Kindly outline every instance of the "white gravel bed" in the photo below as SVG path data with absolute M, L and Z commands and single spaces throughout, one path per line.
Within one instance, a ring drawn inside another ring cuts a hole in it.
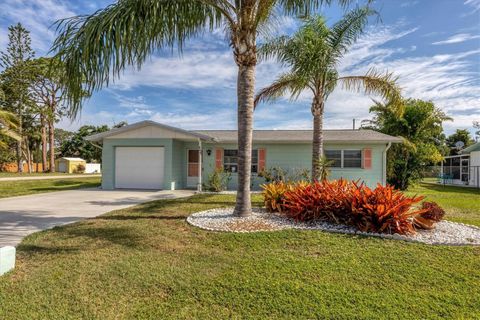
M 217 195 L 221 194 L 226 195 L 230 195 L 237 194 L 237 191 L 233 190 L 226 190 L 217 192 L 211 191 L 197 191 L 194 193 L 199 194 L 213 194 Z M 252 194 L 258 194 L 262 193 L 262 191 L 256 190 L 249 192 Z
M 308 223 L 298 222 L 284 217 L 277 214 L 268 213 L 265 209 L 258 208 L 254 208 L 251 216 L 244 218 L 233 216 L 233 208 L 219 208 L 198 212 L 191 215 L 187 218 L 187 223 L 200 228 L 212 231 L 241 232 L 240 233 L 248 232 L 271 231 L 289 229 L 314 230 L 318 230 L 330 232 L 380 237 L 383 238 L 439 245 L 480 245 L 480 227 L 447 221 L 442 221 L 436 224 L 435 230 L 418 230 L 415 235 L 408 236 L 396 234 L 383 234 L 362 232 L 353 227 L 321 221 Z

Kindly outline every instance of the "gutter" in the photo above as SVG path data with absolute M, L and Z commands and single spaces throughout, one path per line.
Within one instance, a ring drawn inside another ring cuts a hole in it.
M 382 162 L 382 184 L 385 185 L 386 185 L 387 181 L 386 175 L 387 163 L 387 152 L 391 146 L 392 144 L 392 142 L 388 142 L 386 149 L 383 151 L 382 156 L 383 157 Z

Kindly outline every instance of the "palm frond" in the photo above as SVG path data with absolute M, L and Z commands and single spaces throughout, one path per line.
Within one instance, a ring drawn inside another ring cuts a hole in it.
M 257 50 L 257 55 L 260 60 L 263 61 L 270 59 L 275 58 L 280 62 L 285 60 L 285 51 L 288 43 L 290 39 L 288 36 L 284 35 L 270 40 L 265 43 L 260 45 Z
M 2 110 L 0 110 L 0 137 L 8 137 L 18 141 L 22 139 L 21 138 L 15 131 L 18 127 L 19 125 L 19 121 L 16 115 L 10 112 Z
M 255 97 L 254 104 L 255 108 L 260 102 L 271 102 L 289 93 L 292 100 L 297 99 L 301 92 L 305 89 L 309 87 L 307 79 L 301 77 L 295 74 L 291 73 L 287 73 L 282 75 L 277 79 L 270 85 L 260 90 Z
M 338 79 L 342 84 L 343 89 L 359 92 L 363 92 L 368 95 L 379 95 L 383 98 L 388 100 L 393 104 L 401 102 L 401 90 L 397 83 L 397 78 L 391 73 L 387 72 L 383 74 L 380 73 L 374 69 L 370 69 L 364 76 L 349 76 L 339 77 Z
M 333 65 L 346 53 L 348 49 L 358 38 L 363 32 L 368 22 L 368 18 L 373 15 L 378 15 L 377 12 L 368 6 L 367 6 L 354 9 L 346 14 L 341 20 L 334 24 L 329 35 L 328 40 L 331 50 L 329 57 Z
M 59 34 L 53 45 L 52 50 L 65 63 L 66 75 L 64 81 L 67 97 L 71 107 L 72 116 L 76 115 L 80 108 L 82 99 L 86 94 L 90 94 L 108 84 L 119 75 L 128 66 L 141 67 L 148 56 L 157 50 L 167 47 L 173 49 L 176 45 L 180 52 L 185 41 L 206 29 L 213 29 L 221 24 L 225 18 L 219 6 L 223 5 L 224 10 L 228 1 L 200 0 L 195 1 L 189 0 L 122 0 L 103 9 L 89 16 L 78 16 L 58 21 L 56 25 Z M 218 5 L 210 5 L 213 1 Z
M 334 2 L 338 4 L 342 7 L 345 8 L 352 4 L 356 2 L 355 0 L 280 0 L 279 3 L 282 7 L 287 15 L 298 16 L 308 16 L 313 13 L 318 12 L 322 5 L 330 5 Z

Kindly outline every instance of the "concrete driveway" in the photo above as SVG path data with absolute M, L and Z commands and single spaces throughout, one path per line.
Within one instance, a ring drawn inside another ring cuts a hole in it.
M 103 190 L 95 188 L 45 193 L 0 199 L 0 247 L 8 245 L 16 246 L 25 236 L 38 231 L 74 222 L 80 220 L 97 216 L 113 210 L 125 208 L 145 202 L 160 199 L 177 198 L 191 196 L 195 192 L 182 190 L 172 191 L 115 190 Z

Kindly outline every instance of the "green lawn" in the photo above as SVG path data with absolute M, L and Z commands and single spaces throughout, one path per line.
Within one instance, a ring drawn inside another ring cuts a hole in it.
M 76 189 L 83 188 L 96 187 L 100 185 L 101 177 L 83 177 L 81 178 L 56 179 L 36 180 L 6 181 L 0 181 L 0 198 L 11 197 L 15 196 L 39 193 L 57 191 Z
M 155 201 L 132 208 L 112 212 L 98 218 L 34 234 L 26 238 L 18 248 L 18 267 L 0 280 L 0 319 L 271 319 L 474 319 L 480 316 L 480 247 L 433 246 L 358 236 L 334 234 L 316 231 L 289 231 L 240 234 L 209 232 L 188 225 L 184 219 L 192 212 L 233 204 L 234 196 L 198 195 L 188 199 Z M 256 205 L 260 205 L 260 197 L 255 195 Z
M 10 177 L 24 177 L 37 176 L 62 175 L 68 175 L 68 173 L 54 172 L 55 173 L 45 172 L 47 173 L 39 172 L 34 172 L 30 173 L 26 172 L 22 173 L 12 172 L 0 172 L 0 178 L 5 177 L 5 178 Z
M 426 196 L 426 201 L 432 201 L 436 202 L 445 209 L 446 213 L 445 219 L 474 225 L 480 226 L 480 189 L 469 188 L 465 187 L 444 186 L 433 183 L 421 183 L 418 185 L 410 188 L 408 194 L 412 195 L 417 194 Z

